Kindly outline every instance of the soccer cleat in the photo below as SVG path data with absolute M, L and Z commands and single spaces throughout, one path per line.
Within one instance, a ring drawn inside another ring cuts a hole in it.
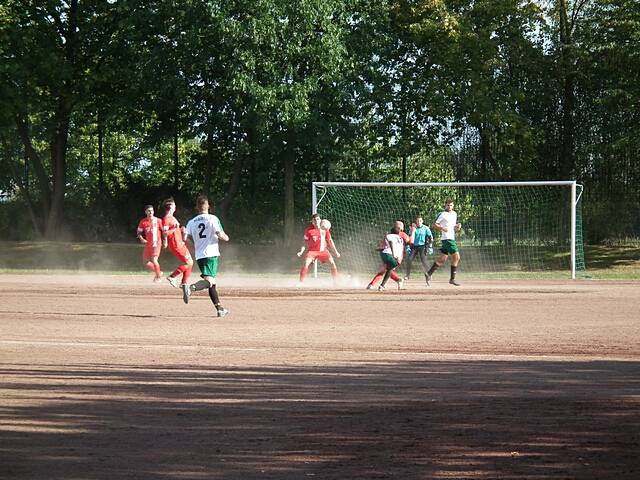
M 167 276 L 167 280 L 171 285 L 172 287 L 176 288 L 180 288 L 180 286 L 176 277 L 173 277 L 169 276 L 168 278 Z
M 425 279 L 427 286 L 430 286 L 430 284 L 432 277 L 429 273 L 425 274 Z
M 229 310 L 225 309 L 226 308 L 222 308 L 218 310 L 217 311 L 217 317 L 224 317 L 228 315 L 230 313 Z
M 378 287 L 378 291 L 384 291 L 385 289 L 386 288 L 382 285 L 381 285 L 379 286 Z
M 461 286 L 460 282 L 459 284 L 455 279 L 450 279 L 449 282 L 449 284 L 456 286 Z
M 374 285 L 370 283 L 370 284 L 367 285 L 366 290 L 370 290 L 372 289 Z
M 186 284 L 182 284 L 181 287 L 183 295 L 183 300 L 185 304 L 188 304 L 189 303 L 189 299 L 191 295 L 191 291 L 190 287 Z
M 400 280 L 397 282 L 397 286 L 398 290 L 402 290 L 403 289 L 404 281 L 405 280 Z

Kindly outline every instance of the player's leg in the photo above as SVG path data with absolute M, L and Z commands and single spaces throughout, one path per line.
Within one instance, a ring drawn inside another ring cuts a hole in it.
M 408 255 L 407 254 L 406 263 L 406 270 L 405 279 L 409 279 L 411 274 L 411 271 L 412 263 L 416 255 L 418 250 L 414 247 L 412 246 Z
M 307 252 L 307 253 L 304 258 L 302 267 L 301 268 L 299 274 L 299 279 L 300 283 L 304 282 L 304 280 L 308 272 L 308 270 L 311 264 L 315 259 L 315 255 L 312 255 L 311 252 Z
M 426 274 L 428 270 L 427 249 L 426 245 L 421 247 L 420 248 L 418 253 L 419 255 L 420 261 L 422 265 L 424 275 L 425 274 Z
M 335 261 L 331 255 L 329 255 L 328 258 L 329 264 L 330 262 L 331 274 L 333 281 L 337 280 L 338 273 L 337 266 L 335 262 Z
M 460 259 L 460 255 L 459 251 L 457 251 L 451 254 L 451 255 L 450 278 L 449 283 L 456 286 L 460 286 L 460 283 L 456 281 L 456 277 L 457 269 Z
M 429 286 L 433 273 L 445 263 L 449 254 L 441 250 L 440 255 L 436 259 L 426 274 L 426 282 Z
M 153 270 L 155 274 L 154 278 L 154 282 L 158 283 L 159 282 L 161 281 L 163 275 L 160 266 L 158 259 L 158 254 L 151 256 L 150 261 L 152 263 L 154 270 Z
M 372 289 L 383 277 L 386 271 L 386 266 L 382 265 L 379 270 L 374 276 L 367 286 L 367 289 Z

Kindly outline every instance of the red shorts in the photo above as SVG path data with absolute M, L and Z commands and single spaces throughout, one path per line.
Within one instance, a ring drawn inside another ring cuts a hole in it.
M 145 261 L 149 261 L 153 257 L 157 257 L 160 255 L 161 249 L 161 245 L 160 243 L 155 247 L 151 246 L 150 244 L 146 244 L 143 253 L 143 260 Z
M 332 258 L 331 254 L 327 251 L 326 250 L 324 251 L 308 251 L 305 256 L 305 258 L 310 258 L 313 260 L 318 260 L 322 263 L 326 263 L 329 262 Z
M 186 247 L 182 248 L 176 248 L 169 245 L 169 249 L 172 254 L 181 262 L 185 264 L 191 259 L 191 256 L 189 251 Z

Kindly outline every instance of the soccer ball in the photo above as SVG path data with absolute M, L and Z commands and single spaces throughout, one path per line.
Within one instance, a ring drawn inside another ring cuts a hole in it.
M 320 229 L 325 230 L 330 230 L 331 228 L 331 224 L 329 220 L 325 219 L 323 219 L 320 223 Z

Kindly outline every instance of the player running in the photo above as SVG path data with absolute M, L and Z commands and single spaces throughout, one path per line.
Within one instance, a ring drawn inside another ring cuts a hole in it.
M 162 220 L 154 216 L 154 207 L 148 204 L 144 209 L 146 217 L 140 220 L 137 229 L 137 237 L 144 246 L 143 255 L 143 263 L 154 275 L 154 282 L 159 283 L 163 276 L 158 259 L 161 251 L 162 243 Z
M 181 263 L 176 269 L 167 279 L 172 286 L 176 288 L 181 288 L 183 295 L 183 301 L 188 304 L 190 293 L 188 282 L 192 269 L 193 261 L 189 251 L 183 240 L 182 229 L 180 224 L 174 216 L 176 205 L 173 198 L 169 198 L 162 203 L 165 210 L 165 215 L 162 220 L 163 224 L 163 247 L 171 252 Z M 181 274 L 181 280 L 177 279 Z
M 367 286 L 367 290 L 372 289 L 381 278 L 382 282 L 378 288 L 379 292 L 385 290 L 385 285 L 389 278 L 397 282 L 398 290 L 402 289 L 404 283 L 400 276 L 394 271 L 402 262 L 404 255 L 405 245 L 409 244 L 410 238 L 404 231 L 404 225 L 402 221 L 395 221 L 393 226 L 389 233 L 386 234 L 381 243 L 379 250 L 383 264 L 378 272 Z
M 440 213 L 433 225 L 434 229 L 441 232 L 441 244 L 440 253 L 427 273 L 426 281 L 429 286 L 433 273 L 446 261 L 449 255 L 451 256 L 450 284 L 456 286 L 460 286 L 455 277 L 460 258 L 459 248 L 455 240 L 455 231 L 461 230 L 461 224 L 457 222 L 457 214 L 454 210 L 454 201 L 449 198 L 445 200 L 444 211 Z
M 209 295 L 219 317 L 224 317 L 230 312 L 222 306 L 216 288 L 216 279 L 218 267 L 219 249 L 219 240 L 229 241 L 229 236 L 225 233 L 217 216 L 209 214 L 209 201 L 205 195 L 200 195 L 197 199 L 196 207 L 199 214 L 188 222 L 186 229 L 186 241 L 194 246 L 196 260 L 201 271 L 202 280 L 190 285 L 190 292 L 208 289 Z
M 304 261 L 299 273 L 299 282 L 303 283 L 312 261 L 318 260 L 323 263 L 330 263 L 331 267 L 331 275 L 334 281 L 337 279 L 338 270 L 333 258 L 327 247 L 331 248 L 334 252 L 336 258 L 340 258 L 340 254 L 337 249 L 332 239 L 330 229 L 330 224 L 327 225 L 329 228 L 324 228 L 319 214 L 314 213 L 311 218 L 311 223 L 304 232 L 304 244 L 297 253 L 298 258 L 302 256 L 306 248 L 307 252 L 304 256 Z
M 406 261 L 406 273 L 405 280 L 410 278 L 412 263 L 416 256 L 419 256 L 425 278 L 427 277 L 427 252 L 432 255 L 433 251 L 433 235 L 429 227 L 425 225 L 422 217 L 417 217 L 414 224 L 412 224 L 410 232 L 410 246 Z

